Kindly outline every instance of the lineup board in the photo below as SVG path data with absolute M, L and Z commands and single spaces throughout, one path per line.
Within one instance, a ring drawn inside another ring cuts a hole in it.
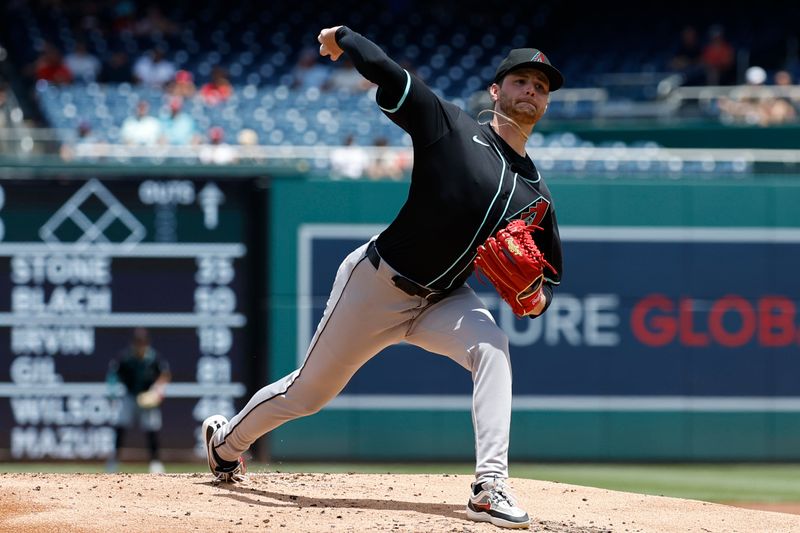
M 114 426 L 120 413 L 122 386 L 107 379 L 109 363 L 129 345 L 133 328 L 147 327 L 154 347 L 169 364 L 172 375 L 163 406 L 162 448 L 185 451 L 188 457 L 201 452 L 200 423 L 210 413 L 235 414 L 237 398 L 243 397 L 251 350 L 247 327 L 251 293 L 249 289 L 248 208 L 252 185 L 245 181 L 165 179 L 140 179 L 2 182 L 0 197 L 0 427 L 0 455 L 15 459 L 101 459 L 107 457 L 114 445 Z

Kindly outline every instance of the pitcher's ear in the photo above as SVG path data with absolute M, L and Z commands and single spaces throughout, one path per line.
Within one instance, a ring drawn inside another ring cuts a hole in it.
M 495 102 L 498 100 L 500 87 L 497 83 L 494 83 L 489 86 L 489 91 L 492 101 Z

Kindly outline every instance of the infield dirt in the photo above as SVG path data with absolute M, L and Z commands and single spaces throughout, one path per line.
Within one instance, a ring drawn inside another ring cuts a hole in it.
M 208 474 L 0 474 L 0 530 L 24 533 L 165 532 L 352 532 L 385 531 L 437 533 L 500 532 L 499 527 L 467 521 L 464 510 L 471 476 L 443 475 L 269 473 L 251 474 L 245 484 L 227 485 L 213 484 Z M 752 510 L 698 501 L 627 493 L 526 479 L 512 479 L 509 484 L 532 519 L 531 531 L 596 533 L 603 532 L 709 533 L 781 533 L 800 532 L 800 515 Z

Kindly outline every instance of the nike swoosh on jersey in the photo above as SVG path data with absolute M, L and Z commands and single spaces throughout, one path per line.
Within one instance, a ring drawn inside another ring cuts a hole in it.
M 477 135 L 473 135 L 472 140 L 477 143 L 487 147 L 490 147 L 490 145 L 480 140 Z

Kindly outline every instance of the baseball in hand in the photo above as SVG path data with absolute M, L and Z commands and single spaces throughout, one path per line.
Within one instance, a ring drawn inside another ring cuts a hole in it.
M 342 55 L 343 51 L 338 44 L 335 37 L 336 31 L 342 26 L 337 26 L 323 29 L 318 36 L 318 40 L 320 44 L 320 56 L 329 56 L 331 60 L 336 61 Z

